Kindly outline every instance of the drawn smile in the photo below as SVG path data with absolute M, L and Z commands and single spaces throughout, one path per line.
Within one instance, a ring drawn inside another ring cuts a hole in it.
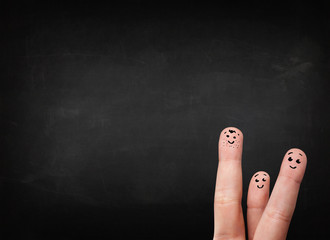
M 264 187 L 264 186 L 263 184 L 260 188 L 259 185 L 256 186 L 260 189 Z
M 234 142 L 235 141 L 230 142 L 229 140 L 228 143 L 233 144 Z
M 290 164 L 289 166 L 293 169 L 294 169 L 298 166 L 292 167 Z

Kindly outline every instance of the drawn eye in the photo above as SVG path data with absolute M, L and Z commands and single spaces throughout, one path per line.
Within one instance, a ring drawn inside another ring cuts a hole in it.
M 229 136 L 230 135 L 226 135 L 227 139 Z
M 259 180 L 257 179 L 255 179 L 255 182 L 259 182 Z
M 261 180 L 265 182 L 266 181 L 264 178 Z
M 236 139 L 236 136 L 232 137 L 235 139 Z
M 301 162 L 299 158 L 298 160 L 297 158 L 296 163 L 300 164 Z
M 290 156 L 288 159 L 288 161 L 292 161 L 293 160 Z

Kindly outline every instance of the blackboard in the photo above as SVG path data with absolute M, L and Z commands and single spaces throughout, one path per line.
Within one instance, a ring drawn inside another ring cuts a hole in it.
M 175 4 L 163 2 L 132 1 L 102 5 L 90 2 L 78 3 L 26 1 L 2 4 L 0 76 L 1 80 L 1 217 L 4 239 L 166 239 L 213 238 L 213 197 L 217 165 L 217 145 L 220 131 L 227 126 L 239 127 L 244 134 L 243 167 L 244 191 L 242 204 L 245 211 L 248 182 L 253 173 L 260 169 L 269 172 L 273 186 L 284 154 L 291 146 L 305 150 L 309 161 L 287 239 L 323 238 L 328 235 L 326 219 L 330 213 L 329 205 L 330 169 L 328 148 L 330 132 L 329 122 L 329 22 L 326 4 L 279 3 L 274 1 L 224 4 L 188 3 Z

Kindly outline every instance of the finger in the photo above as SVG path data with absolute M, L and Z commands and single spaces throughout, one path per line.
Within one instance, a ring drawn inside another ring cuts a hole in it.
M 252 240 L 259 221 L 267 204 L 269 197 L 270 176 L 264 171 L 260 171 L 255 173 L 251 179 L 248 192 L 247 203 L 247 218 L 248 236 L 248 240 Z
M 221 132 L 219 140 L 219 162 L 216 183 L 214 203 L 214 239 L 245 239 L 244 221 L 241 204 L 242 194 L 242 173 L 241 164 L 243 144 L 243 134 L 239 129 L 232 127 L 228 127 Z
M 255 233 L 255 239 L 260 240 L 268 239 L 271 240 L 285 240 L 289 226 L 295 207 L 301 182 L 303 178 L 307 163 L 307 158 L 305 154 L 301 149 L 293 148 L 288 151 L 285 155 L 282 163 L 280 172 L 268 203 L 260 220 Z

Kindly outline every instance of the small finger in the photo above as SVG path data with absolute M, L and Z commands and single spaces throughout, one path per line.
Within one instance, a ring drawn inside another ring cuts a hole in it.
M 305 154 L 301 149 L 293 148 L 288 151 L 285 155 L 281 167 L 280 172 L 267 205 L 257 227 L 255 234 L 254 239 L 259 240 L 269 239 L 270 240 L 284 240 L 286 237 L 292 216 L 295 208 L 300 186 L 302 180 L 304 175 L 307 163 L 307 158 Z
M 252 240 L 259 221 L 267 204 L 269 197 L 269 193 L 270 179 L 269 174 L 263 171 L 259 171 L 254 174 L 251 179 L 249 186 L 248 194 L 247 199 L 247 218 L 248 236 L 248 240 Z

